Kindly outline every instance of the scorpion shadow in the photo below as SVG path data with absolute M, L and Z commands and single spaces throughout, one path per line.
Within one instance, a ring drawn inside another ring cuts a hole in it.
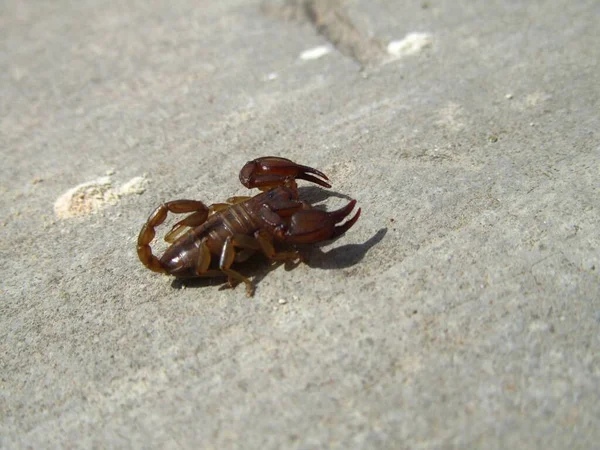
M 369 250 L 383 239 L 387 232 L 387 228 L 382 228 L 368 240 L 361 244 L 351 244 L 340 246 L 325 252 L 320 247 L 331 244 L 339 239 L 344 235 L 339 236 L 335 239 L 299 247 L 299 249 L 305 257 L 307 265 L 312 268 L 327 269 L 338 269 L 351 267 L 361 261 Z M 331 197 L 341 198 L 347 200 L 353 200 L 350 196 L 336 192 L 312 186 L 298 188 L 302 198 L 312 204 L 324 201 Z M 315 209 L 326 209 L 321 205 L 316 205 Z
M 350 267 L 355 265 L 361 261 L 369 250 L 380 242 L 384 238 L 387 233 L 387 228 L 382 228 L 366 241 L 360 244 L 349 244 L 334 248 L 326 252 L 319 248 L 323 245 L 328 245 L 340 238 L 341 236 L 336 239 L 317 244 L 307 249 L 306 253 L 302 253 L 307 255 L 306 263 L 310 268 L 329 269 L 341 269 Z
M 331 197 L 339 198 L 347 200 L 353 200 L 350 196 L 329 190 L 314 186 L 303 186 L 298 188 L 300 198 L 306 201 L 311 204 L 313 204 L 324 201 Z M 319 209 L 324 209 L 324 206 L 316 205 L 315 207 Z
M 305 260 L 304 263 L 310 267 L 326 270 L 347 268 L 358 264 L 365 256 L 369 250 L 380 242 L 385 236 L 388 228 L 382 228 L 366 241 L 360 244 L 349 244 L 334 248 L 325 252 L 318 247 L 328 245 L 341 237 L 311 246 L 298 247 Z M 292 262 L 269 261 L 262 255 L 258 253 L 246 261 L 236 264 L 236 270 L 252 279 L 253 284 L 256 288 L 262 280 L 271 272 L 284 265 L 286 271 L 292 270 L 302 263 L 300 261 Z M 220 290 L 229 289 L 226 276 L 221 277 L 201 278 L 175 278 L 171 284 L 172 288 L 178 289 L 185 288 L 197 288 L 220 285 Z

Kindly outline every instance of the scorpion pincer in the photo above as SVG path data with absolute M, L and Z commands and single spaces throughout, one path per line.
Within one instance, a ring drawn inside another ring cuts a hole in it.
M 242 262 L 256 252 L 262 252 L 269 260 L 284 261 L 303 259 L 296 249 L 281 251 L 275 249 L 276 243 L 307 244 L 330 240 L 343 234 L 355 224 L 360 215 L 360 208 L 350 220 L 343 222 L 355 208 L 356 200 L 352 200 L 343 208 L 330 212 L 315 209 L 299 199 L 296 179 L 303 179 L 327 188 L 331 187 L 326 176 L 318 170 L 278 157 L 262 157 L 246 163 L 239 175 L 241 183 L 248 188 L 259 188 L 262 192 L 252 197 L 231 197 L 224 203 L 216 203 L 207 207 L 203 202 L 192 200 L 176 200 L 164 203 L 154 210 L 141 230 L 137 242 L 137 252 L 140 260 L 150 270 L 179 277 L 198 277 L 227 276 L 231 287 L 241 282 L 245 283 L 248 296 L 253 296 L 253 285 L 250 280 L 232 268 L 233 262 Z M 165 221 L 168 212 L 189 215 L 175 224 L 165 237 L 165 241 L 171 244 L 160 258 L 153 255 L 150 244 L 155 236 L 155 228 Z

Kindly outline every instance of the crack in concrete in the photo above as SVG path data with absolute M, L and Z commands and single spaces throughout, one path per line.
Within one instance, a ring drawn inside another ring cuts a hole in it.
M 341 53 L 357 62 L 363 69 L 379 65 L 389 59 L 385 45 L 382 40 L 365 36 L 354 24 L 344 8 L 345 0 L 285 0 L 281 1 L 263 1 L 260 8 L 265 15 L 286 21 L 305 22 L 311 23 L 318 33 L 324 37 Z

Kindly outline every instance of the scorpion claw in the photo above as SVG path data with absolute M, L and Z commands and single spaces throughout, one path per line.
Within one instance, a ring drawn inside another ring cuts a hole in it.
M 240 173 L 240 180 L 243 185 L 248 188 L 259 188 L 264 190 L 284 184 L 287 180 L 302 179 L 312 182 L 327 188 L 332 187 L 329 183 L 323 180 L 328 180 L 327 176 L 318 170 L 310 167 L 297 164 L 288 159 L 284 158 L 269 156 L 271 157 L 262 157 L 248 162 L 242 169 Z
M 311 243 L 335 238 L 343 234 L 354 225 L 360 216 L 361 211 L 360 208 L 353 217 L 341 225 L 337 225 L 341 222 L 349 215 L 356 205 L 356 200 L 352 200 L 343 208 L 330 212 L 323 211 L 315 209 L 302 210 L 297 212 L 292 216 L 288 227 L 283 227 L 276 231 L 279 235 L 280 239 L 288 242 L 298 244 Z
M 359 218 L 361 213 L 361 209 L 359 208 L 352 218 L 347 221 L 341 225 L 335 226 L 332 238 L 338 237 L 343 234 L 354 225 Z M 348 216 L 353 209 L 356 204 L 356 200 L 352 200 L 346 207 L 342 208 L 331 213 L 334 217 L 334 220 L 339 223 Z

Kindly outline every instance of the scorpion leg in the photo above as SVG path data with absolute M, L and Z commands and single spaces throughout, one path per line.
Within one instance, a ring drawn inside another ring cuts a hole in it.
M 242 249 L 236 253 L 235 260 L 237 262 L 242 262 L 246 260 L 257 251 L 261 251 L 265 256 L 274 261 L 283 261 L 301 258 L 300 254 L 297 252 L 281 252 L 277 253 L 274 248 L 272 242 L 272 237 L 265 231 L 258 230 L 253 237 L 241 234 L 236 234 L 233 239 L 233 243 L 234 247 Z
M 170 231 L 165 235 L 164 240 L 169 243 L 173 243 L 184 234 L 187 232 L 187 228 L 192 228 L 201 225 L 206 221 L 207 217 L 217 212 L 227 209 L 230 205 L 222 203 L 216 203 L 218 204 L 213 204 L 208 207 L 208 214 L 206 211 L 206 207 L 188 216 L 182 220 L 174 224 Z
M 206 243 L 206 239 L 203 239 L 200 244 L 199 252 L 198 258 L 195 265 L 195 270 L 197 275 L 201 275 L 206 274 L 210 265 L 211 260 L 211 256 L 210 251 Z
M 233 238 L 233 243 L 234 247 L 241 249 L 236 253 L 235 258 L 235 262 L 241 262 L 245 261 L 252 256 L 255 252 L 260 250 L 260 246 L 255 239 L 249 236 L 242 234 L 236 234 Z
M 217 269 L 209 270 L 210 265 L 211 261 L 211 254 L 209 249 L 206 243 L 206 239 L 204 239 L 201 244 L 198 258 L 195 265 L 195 271 L 197 276 L 202 277 L 216 277 L 223 276 L 223 272 Z
M 143 264 L 152 271 L 164 273 L 165 270 L 160 263 L 158 258 L 152 254 L 150 244 L 155 236 L 155 228 L 164 222 L 169 212 L 177 214 L 195 212 L 192 216 L 199 214 L 204 210 L 208 216 L 208 209 L 201 201 L 185 200 L 177 200 L 162 204 L 154 210 L 142 228 L 138 237 L 137 246 L 138 257 Z
M 292 261 L 298 259 L 302 260 L 302 257 L 298 251 L 276 252 L 271 235 L 267 232 L 263 230 L 257 230 L 254 235 L 256 240 L 260 246 L 262 251 L 266 257 L 273 261 Z
M 217 212 L 219 212 L 227 209 L 230 205 L 226 203 L 214 203 L 216 204 L 212 204 L 209 208 L 209 215 L 211 215 Z
M 256 252 L 253 250 L 247 249 L 243 249 L 235 254 L 235 262 L 243 262 L 249 259 Z
M 240 180 L 243 185 L 248 188 L 258 188 L 262 190 L 267 190 L 277 186 L 283 185 L 287 180 L 303 179 L 320 185 L 327 188 L 331 187 L 325 174 L 316 169 L 310 167 L 297 164 L 288 159 L 284 158 L 269 156 L 271 157 L 263 157 L 247 162 L 240 172 Z
M 251 196 L 235 196 L 231 197 L 226 200 L 228 204 L 232 205 L 234 204 L 241 203 L 248 200 L 252 198 Z
M 228 276 L 230 286 L 234 287 L 235 285 L 234 281 L 245 283 L 247 295 L 252 297 L 253 293 L 253 286 L 250 280 L 231 268 L 235 258 L 234 240 L 230 235 L 226 240 L 222 250 L 219 267 L 220 270 Z
M 235 256 L 235 262 L 242 262 L 246 260 L 257 251 L 261 251 L 266 257 L 273 261 L 282 261 L 295 260 L 301 258 L 301 256 L 298 251 L 282 252 L 276 252 L 271 235 L 266 230 L 260 230 L 255 232 L 253 237 L 247 235 L 239 234 L 234 235 L 233 240 L 233 247 L 241 249 Z

